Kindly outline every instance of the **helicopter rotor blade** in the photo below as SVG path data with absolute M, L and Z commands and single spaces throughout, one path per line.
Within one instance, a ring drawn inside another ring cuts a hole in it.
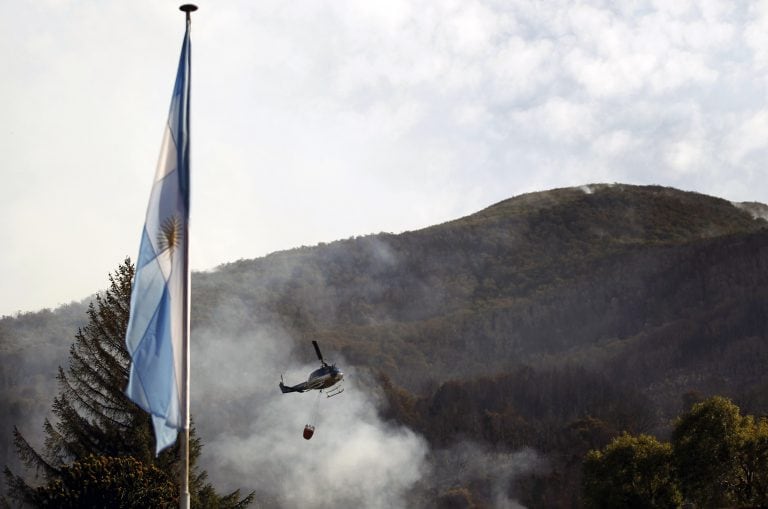
M 318 358 L 324 366 L 326 364 L 323 358 L 320 350 L 317 341 L 313 340 L 312 343 L 315 349 Z

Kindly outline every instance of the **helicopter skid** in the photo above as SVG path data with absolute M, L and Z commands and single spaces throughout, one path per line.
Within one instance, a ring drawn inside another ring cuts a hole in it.
M 326 396 L 329 398 L 336 396 L 344 392 L 344 388 L 339 386 L 335 387 L 330 390 L 326 391 Z

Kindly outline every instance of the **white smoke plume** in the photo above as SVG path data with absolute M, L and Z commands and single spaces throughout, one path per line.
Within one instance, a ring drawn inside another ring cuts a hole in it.
M 752 202 L 731 202 L 735 207 L 739 208 L 748 212 L 755 219 L 760 219 L 768 221 L 768 206 L 762 203 Z
M 277 385 L 283 371 L 286 384 L 292 385 L 305 380 L 319 363 L 300 365 L 292 358 L 293 341 L 274 328 L 266 327 L 247 335 L 227 337 L 210 330 L 194 332 L 192 413 L 198 433 L 204 444 L 201 466 L 208 471 L 211 482 L 222 492 L 239 488 L 246 492 L 256 489 L 258 507 L 303 508 L 380 508 L 407 507 L 405 496 L 424 475 L 428 450 L 425 440 L 408 429 L 386 423 L 379 418 L 375 399 L 366 380 L 353 367 L 345 365 L 337 352 L 325 347 L 322 353 L 327 362 L 336 362 L 345 373 L 344 393 L 331 399 L 316 392 L 282 394 Z M 302 438 L 303 426 L 315 420 L 316 430 L 310 441 Z M 315 357 L 312 344 L 296 344 Z M 317 403 L 316 417 L 310 414 Z
M 512 497 L 511 486 L 514 480 L 523 475 L 534 472 L 545 472 L 548 467 L 547 462 L 532 449 L 526 448 L 512 452 L 496 451 L 483 444 L 467 441 L 456 444 L 449 448 L 432 451 L 432 464 L 434 465 L 432 475 L 433 483 L 441 493 L 476 481 L 483 481 L 489 484 L 490 491 L 489 496 L 495 509 L 516 509 L 524 507 Z

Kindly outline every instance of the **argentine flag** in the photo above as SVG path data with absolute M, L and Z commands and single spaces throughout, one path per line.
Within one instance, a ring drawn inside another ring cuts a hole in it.
M 175 442 L 178 430 L 183 428 L 186 420 L 182 414 L 182 399 L 186 381 L 183 377 L 187 357 L 184 353 L 188 323 L 188 289 L 189 152 L 190 37 L 187 23 L 172 100 L 146 216 L 132 290 L 130 315 L 126 336 L 126 344 L 131 357 L 130 378 L 126 393 L 130 399 L 151 414 L 155 432 L 157 453 Z

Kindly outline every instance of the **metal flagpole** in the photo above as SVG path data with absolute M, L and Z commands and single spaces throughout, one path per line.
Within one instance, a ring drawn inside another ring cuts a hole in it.
M 190 499 L 189 482 L 190 472 L 189 449 L 190 427 L 190 309 L 191 296 L 190 287 L 189 248 L 190 241 L 189 232 L 189 219 L 188 217 L 186 234 L 188 239 L 184 244 L 184 262 L 186 282 L 184 286 L 184 316 L 183 320 L 184 326 L 182 356 L 182 387 L 181 410 L 183 425 L 180 449 L 180 457 L 182 464 L 180 475 L 180 509 L 190 509 Z M 178 8 L 186 14 L 186 30 L 190 32 L 191 24 L 191 13 L 199 8 L 192 4 L 185 4 Z M 187 78 L 186 83 L 189 91 L 191 76 L 191 61 L 188 70 L 190 74 Z

